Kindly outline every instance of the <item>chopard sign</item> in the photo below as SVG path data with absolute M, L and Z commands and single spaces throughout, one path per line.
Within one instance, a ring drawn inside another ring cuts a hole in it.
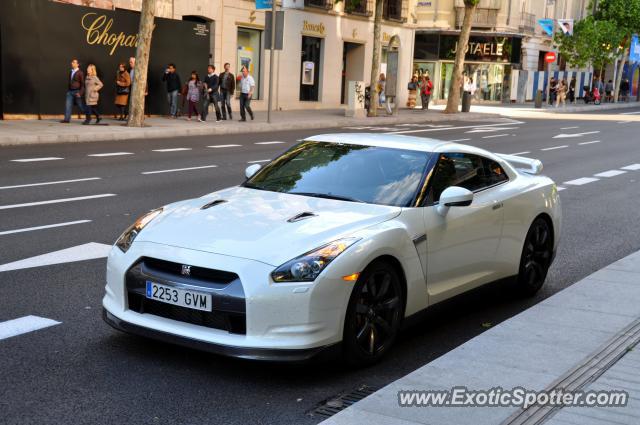
M 323 23 L 319 23 L 317 24 L 311 23 L 304 19 L 303 24 L 303 31 L 308 32 L 312 32 L 317 33 L 321 35 L 324 35 L 325 31 L 325 27 Z
M 110 48 L 109 55 L 113 55 L 119 47 L 137 47 L 138 39 L 138 34 L 126 34 L 123 32 L 110 32 L 113 22 L 113 18 L 109 18 L 105 15 L 99 15 L 96 13 L 90 12 L 82 16 L 81 21 L 81 26 L 86 32 L 86 42 L 91 45 L 103 45 Z

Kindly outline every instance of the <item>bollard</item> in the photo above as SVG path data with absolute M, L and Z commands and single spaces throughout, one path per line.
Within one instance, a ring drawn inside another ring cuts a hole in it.
M 538 90 L 535 97 L 535 108 L 541 108 L 542 106 L 542 90 Z
M 463 91 L 461 112 L 469 112 L 470 110 L 471 99 L 471 95 L 469 92 L 465 91 L 464 93 Z

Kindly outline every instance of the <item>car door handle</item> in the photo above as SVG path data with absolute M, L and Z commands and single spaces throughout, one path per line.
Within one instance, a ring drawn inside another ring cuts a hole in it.
M 501 208 L 502 206 L 503 208 L 503 203 L 501 202 L 497 203 L 495 203 L 492 207 L 493 210 L 497 210 Z

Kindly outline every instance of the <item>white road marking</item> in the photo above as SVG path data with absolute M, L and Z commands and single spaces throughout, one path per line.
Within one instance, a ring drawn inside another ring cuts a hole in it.
M 600 133 L 600 131 L 592 131 L 588 132 L 579 133 L 569 134 L 560 134 L 552 137 L 555 139 L 560 138 L 568 138 L 581 137 L 585 135 L 594 134 Z
M 6 339 L 12 337 L 60 324 L 61 322 L 41 317 L 31 315 L 7 321 L 0 323 L 0 340 Z
M 363 130 L 371 128 L 372 127 L 366 126 L 351 126 L 347 127 L 343 127 L 343 129 L 359 130 Z
M 509 154 L 512 155 L 516 156 L 519 155 L 523 155 L 531 153 L 530 151 L 522 151 L 524 152 L 520 152 Z
M 634 111 L 632 112 L 628 112 L 620 113 L 623 115 L 629 115 L 640 114 L 640 111 Z
M 216 145 L 206 146 L 209 148 L 222 148 L 235 147 L 239 147 L 242 145 L 234 144 L 227 144 L 225 145 Z
M 143 172 L 141 172 L 141 174 L 146 175 L 164 173 L 177 172 L 195 170 L 206 169 L 211 168 L 215 168 L 218 166 L 216 165 L 209 165 L 205 166 L 191 167 L 175 169 L 159 170 Z
M 453 143 L 457 142 L 468 141 L 472 139 L 469 138 L 465 138 L 461 139 L 458 139 L 445 141 L 448 142 Z
M 631 121 L 619 121 L 616 123 L 621 124 L 627 124 L 633 122 Z
M 286 142 L 280 141 L 268 141 L 266 142 L 256 142 L 253 144 L 260 145 L 265 145 L 278 144 L 282 144 Z
M 95 199 L 116 196 L 116 194 L 101 194 L 99 195 L 94 195 L 78 197 L 66 198 L 57 199 L 18 204 L 0 205 L 0 210 L 24 207 L 43 205 L 70 202 L 84 200 Z
M 48 225 L 39 226 L 12 230 L 6 231 L 1 231 L 0 236 L 5 235 L 32 231 L 53 228 L 67 226 L 78 224 L 88 223 L 92 220 L 79 220 L 77 221 L 67 222 Z
M 512 125 L 523 124 L 525 122 L 513 120 L 510 122 L 481 125 L 471 125 L 454 127 L 434 128 L 397 131 L 390 134 L 404 134 L 422 132 L 428 132 L 448 130 L 470 129 L 489 127 L 496 127 Z
M 24 259 L 1 265 L 0 266 L 0 272 L 10 271 L 59 264 L 89 260 L 102 258 L 106 258 L 113 246 L 105 244 L 91 242 L 85 244 Z
M 552 150 L 568 148 L 568 145 L 559 145 L 561 146 L 557 146 L 546 148 L 539 149 L 542 151 L 548 151 Z
M 560 191 L 562 191 L 566 189 L 565 187 L 557 186 L 557 190 Z
M 42 157 L 40 158 L 33 158 L 15 159 L 10 161 L 13 162 L 37 162 L 42 161 L 61 160 L 65 158 L 57 157 Z
M 616 170 L 610 170 L 608 171 L 603 172 L 595 174 L 593 175 L 596 177 L 613 177 L 626 173 L 626 171 Z
M 484 139 L 493 138 L 508 136 L 511 134 L 498 134 L 496 135 L 490 135 L 481 137 Z
M 476 133 L 491 132 L 507 130 L 519 129 L 519 127 L 500 127 L 498 128 L 485 128 L 475 129 L 468 131 L 464 132 L 469 134 Z
M 129 155 L 133 155 L 133 153 L 129 152 L 113 152 L 111 153 L 90 154 L 86 156 L 93 157 L 105 157 L 118 156 Z
M 579 186 L 600 180 L 598 178 L 584 177 L 586 178 L 581 178 L 564 182 L 564 184 L 569 185 Z
M 636 164 L 638 163 L 630 165 L 629 166 L 621 167 L 622 170 L 635 171 L 640 170 L 640 164 Z
M 597 140 L 596 141 L 584 142 L 578 143 L 578 145 L 586 145 L 598 143 L 602 142 L 598 140 Z
M 580 127 L 578 126 L 569 126 L 571 127 L 566 127 L 560 128 L 560 130 L 564 130 L 577 129 Z
M 87 178 L 67 180 L 57 181 L 45 182 L 26 184 L 0 187 L 0 190 L 7 189 L 11 189 L 27 187 L 41 186 L 48 185 L 61 184 L 79 182 L 96 180 L 100 180 L 100 177 L 90 177 L 92 178 Z
M 151 150 L 154 152 L 171 152 L 184 151 L 188 151 L 193 149 L 191 148 L 168 148 L 166 149 L 161 149 Z
M 258 160 L 248 161 L 247 163 L 249 164 L 260 163 L 272 161 L 269 159 L 265 159 L 263 160 Z

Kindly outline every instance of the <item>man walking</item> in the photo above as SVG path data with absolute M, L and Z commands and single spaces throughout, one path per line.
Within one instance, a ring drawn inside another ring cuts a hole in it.
M 170 63 L 165 71 L 162 81 L 166 82 L 168 105 L 169 103 L 169 115 L 173 118 L 177 118 L 178 94 L 181 88 L 181 84 L 179 76 L 176 72 L 176 68 L 174 64 Z
M 71 70 L 68 76 L 68 89 L 66 93 L 66 98 L 64 118 L 60 123 L 70 123 L 73 105 L 76 104 L 83 114 L 85 113 L 85 107 L 83 99 L 84 97 L 84 74 L 80 69 L 78 60 L 74 58 L 71 62 Z
M 221 105 L 222 119 L 225 121 L 227 112 L 228 110 L 229 120 L 232 120 L 231 99 L 234 93 L 235 87 L 235 77 L 230 71 L 230 64 L 225 62 L 224 67 L 224 72 L 220 74 L 219 79 L 221 101 Z
M 254 120 L 254 115 L 251 109 L 250 104 L 255 87 L 255 82 L 253 78 L 249 73 L 247 68 L 243 66 L 242 71 L 242 77 L 240 83 L 241 94 L 240 95 L 240 109 L 241 119 L 238 121 L 246 121 L 246 112 L 248 112 L 252 120 Z
M 215 66 L 209 64 L 207 71 L 207 75 L 204 79 L 206 94 L 204 98 L 204 101 L 202 113 L 202 120 L 205 121 L 208 115 L 208 109 L 210 104 L 213 103 L 216 115 L 216 122 L 221 121 L 221 112 L 218 104 L 219 100 L 219 76 L 215 74 Z

